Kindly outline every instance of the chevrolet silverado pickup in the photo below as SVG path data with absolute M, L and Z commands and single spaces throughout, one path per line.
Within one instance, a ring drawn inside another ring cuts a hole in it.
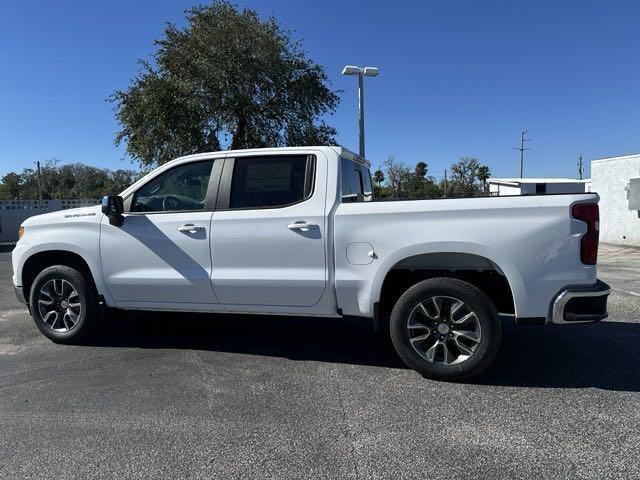
M 53 342 L 74 343 L 88 338 L 111 309 L 368 318 L 378 330 L 388 331 L 397 353 L 406 364 L 429 378 L 449 380 L 465 378 L 481 373 L 493 360 L 501 342 L 501 320 L 511 317 L 516 324 L 568 324 L 599 321 L 607 316 L 608 286 L 597 279 L 598 195 L 591 193 L 579 194 L 388 201 L 374 201 L 368 161 L 340 147 L 300 147 L 231 151 L 189 155 L 164 164 L 117 195 L 104 197 L 102 205 L 34 216 L 22 223 L 21 237 L 12 253 L 14 287 L 18 297 L 29 306 L 36 327 Z

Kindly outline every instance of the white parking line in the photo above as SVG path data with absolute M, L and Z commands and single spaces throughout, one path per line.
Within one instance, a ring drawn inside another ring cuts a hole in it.
M 0 355 L 13 355 L 17 353 L 22 347 L 18 345 L 8 344 L 0 344 Z
M 23 314 L 27 312 L 27 310 L 25 309 L 11 309 L 13 310 L 8 310 L 0 311 L 0 318 L 3 319 L 11 317 L 19 314 Z
M 615 291 L 625 293 L 630 295 L 640 297 L 640 293 L 625 290 L 619 289 L 615 289 L 615 288 L 611 290 Z

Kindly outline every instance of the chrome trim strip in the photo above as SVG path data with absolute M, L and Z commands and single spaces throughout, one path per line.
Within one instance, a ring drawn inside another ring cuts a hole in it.
M 610 294 L 610 288 L 601 290 L 574 291 L 567 289 L 563 290 L 556 298 L 553 304 L 550 324 L 566 324 L 589 323 L 594 323 L 590 320 L 584 321 L 566 321 L 564 318 L 564 310 L 567 303 L 573 298 L 592 297 L 597 297 Z

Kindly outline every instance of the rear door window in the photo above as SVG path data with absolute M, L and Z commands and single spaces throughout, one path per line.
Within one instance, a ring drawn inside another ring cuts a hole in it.
M 261 208 L 274 208 L 287 206 L 303 201 L 311 196 L 313 183 L 314 157 L 305 155 L 253 157 L 244 157 L 235 159 L 229 202 L 229 208 L 236 209 Z

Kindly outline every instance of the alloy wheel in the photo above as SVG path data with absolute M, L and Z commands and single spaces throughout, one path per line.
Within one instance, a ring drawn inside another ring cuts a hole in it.
M 47 281 L 41 288 L 38 295 L 38 310 L 43 322 L 47 327 L 56 332 L 65 333 L 73 329 L 78 323 L 82 310 L 79 294 L 70 282 L 64 279 L 58 278 Z
M 431 296 L 415 305 L 408 316 L 406 324 L 410 344 L 415 352 L 430 363 L 442 365 L 455 365 L 465 362 L 475 354 L 482 340 L 481 326 L 477 314 L 464 302 L 456 298 L 448 296 Z

